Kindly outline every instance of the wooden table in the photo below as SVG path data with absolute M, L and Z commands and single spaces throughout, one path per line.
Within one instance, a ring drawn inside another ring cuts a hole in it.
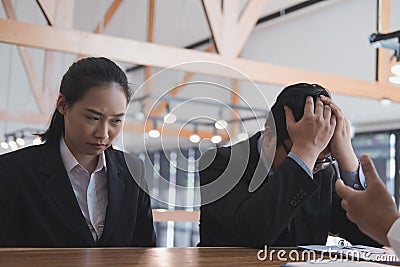
M 264 261 L 258 260 L 257 254 L 259 250 L 246 248 L 111 248 L 71 249 L 15 248 L 0 248 L 0 266 L 11 266 L 15 267 L 24 266 L 40 266 L 44 267 L 51 266 L 171 266 L 175 267 L 186 266 L 280 266 L 284 263 L 275 259 L 271 262 L 268 258 Z

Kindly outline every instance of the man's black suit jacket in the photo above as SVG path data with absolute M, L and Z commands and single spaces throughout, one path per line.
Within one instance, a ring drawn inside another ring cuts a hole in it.
M 5 247 L 106 247 L 155 246 L 155 235 L 149 197 L 138 185 L 130 174 L 124 159 L 130 160 L 131 172 L 140 183 L 145 183 L 143 163 L 136 157 L 127 155 L 110 147 L 105 152 L 107 169 L 108 203 L 103 234 L 100 240 L 96 244 L 87 225 L 74 193 L 68 176 L 62 161 L 59 149 L 59 143 L 51 145 L 47 144 L 30 147 L 0 156 L 0 246 Z
M 199 246 L 244 246 L 261 248 L 265 245 L 272 246 L 291 246 L 305 244 L 325 244 L 329 232 L 337 234 L 355 244 L 380 245 L 359 231 L 355 224 L 351 223 L 345 216 L 345 212 L 340 208 L 340 200 L 335 191 L 335 183 L 336 179 L 333 167 L 316 174 L 313 179 L 292 159 L 287 157 L 279 167 L 267 178 L 268 172 L 260 159 L 257 144 L 260 132 L 248 140 L 229 147 L 222 147 L 206 152 L 202 157 L 199 164 L 202 202 L 200 224 L 200 241 Z M 252 179 L 263 181 L 261 185 L 253 192 L 249 192 L 249 184 Z M 347 181 L 347 185 L 353 183 L 356 181 Z M 222 198 L 217 197 L 228 191 Z

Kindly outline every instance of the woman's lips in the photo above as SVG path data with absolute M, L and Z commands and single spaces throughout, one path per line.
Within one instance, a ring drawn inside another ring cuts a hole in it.
M 94 143 L 89 143 L 90 146 L 91 144 L 91 146 L 96 148 L 97 149 L 102 149 L 106 147 L 106 144 Z

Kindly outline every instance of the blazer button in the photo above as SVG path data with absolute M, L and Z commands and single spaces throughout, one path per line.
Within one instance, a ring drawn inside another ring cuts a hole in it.
M 355 184 L 353 185 L 354 189 L 359 189 L 359 185 L 357 184 Z
M 290 202 L 290 206 L 295 207 L 297 206 L 298 202 L 296 200 L 292 199 Z

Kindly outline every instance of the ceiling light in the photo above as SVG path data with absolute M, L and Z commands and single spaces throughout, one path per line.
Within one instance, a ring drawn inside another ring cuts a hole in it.
M 149 137 L 154 138 L 158 138 L 160 137 L 160 133 L 157 129 L 153 129 L 148 132 Z
M 221 142 L 222 141 L 222 137 L 219 135 L 213 135 L 211 139 L 212 143 L 216 144 Z
M 153 129 L 148 132 L 149 137 L 154 138 L 159 138 L 160 136 L 160 132 L 157 128 L 157 121 L 155 120 L 153 120 Z
M 17 144 L 14 140 L 10 140 L 8 143 L 9 147 L 10 145 L 11 150 L 13 150 L 13 151 L 17 149 L 18 149 L 18 145 Z
M 400 76 L 391 76 L 393 77 L 389 77 L 389 81 L 394 84 L 399 84 L 400 86 Z
M 0 144 L 3 149 L 8 149 L 9 147 L 8 143 L 3 141 L 4 142 L 0 142 L 2 143 Z
M 201 139 L 199 135 L 195 133 L 193 134 L 189 137 L 189 140 L 193 143 L 198 143 Z
M 169 113 L 165 115 L 164 118 L 164 123 L 170 124 L 175 123 L 177 119 L 176 115 L 172 113 Z
M 171 124 L 176 122 L 177 118 L 177 116 L 175 114 L 171 113 L 171 110 L 170 105 L 167 101 L 166 108 L 166 115 L 164 117 L 164 123 Z
M 400 62 L 397 62 L 396 64 L 391 67 L 391 72 L 396 75 L 400 75 Z
M 226 129 L 228 125 L 228 123 L 224 120 L 219 120 L 215 122 L 215 128 L 220 129 Z
M 25 144 L 25 140 L 22 138 L 20 137 L 16 139 L 16 143 L 20 146 L 24 146 Z

